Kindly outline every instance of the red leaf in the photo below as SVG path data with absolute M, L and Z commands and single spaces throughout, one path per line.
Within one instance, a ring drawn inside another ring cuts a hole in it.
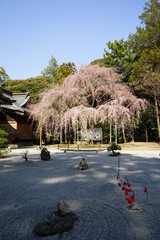
M 135 203 L 135 197 L 134 193 L 131 197 L 133 203 L 134 201 Z
M 128 199 L 128 204 L 132 204 L 133 202 L 131 198 Z
M 144 190 L 145 193 L 147 193 L 147 187 L 145 187 Z

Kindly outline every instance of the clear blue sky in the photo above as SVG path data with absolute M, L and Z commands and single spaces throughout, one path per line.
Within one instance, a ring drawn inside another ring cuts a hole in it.
M 56 58 L 59 64 L 66 62 L 74 62 L 78 68 L 84 64 L 88 64 L 94 60 L 103 57 L 104 48 L 107 48 L 106 42 L 111 41 L 118 40 L 122 38 L 127 39 L 129 34 L 136 32 L 136 26 L 140 26 L 140 21 L 138 17 L 143 11 L 146 0 L 0 0 L 0 7 L 1 11 L 0 16 L 0 66 L 4 67 L 7 73 L 11 79 L 24 79 L 41 75 L 41 71 L 47 66 L 52 55 Z

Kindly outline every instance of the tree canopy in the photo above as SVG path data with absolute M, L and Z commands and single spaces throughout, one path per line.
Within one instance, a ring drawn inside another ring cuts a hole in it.
M 107 44 L 109 50 L 108 52 L 105 48 L 104 51 L 104 55 L 105 63 L 109 66 L 115 67 L 116 68 L 118 73 L 123 74 L 124 74 L 126 69 L 127 69 L 128 64 L 133 61 L 133 54 L 127 46 L 127 42 L 122 39 L 118 40 L 120 41 L 115 40 L 114 42 L 109 41 Z
M 0 85 L 3 85 L 4 81 L 9 78 L 9 77 L 6 72 L 4 68 L 0 66 Z
M 73 73 L 76 71 L 76 67 L 74 63 L 73 62 L 63 63 L 59 66 L 55 57 L 52 54 L 50 61 L 49 60 L 49 65 L 44 69 L 45 70 L 41 72 L 43 76 L 48 76 L 52 78 L 55 83 L 62 84 L 62 83 L 64 79 L 64 78 Z
M 159 68 L 160 60 L 160 2 L 157 0 L 151 0 L 148 2 L 146 2 L 145 6 L 144 11 L 140 17 L 141 22 L 143 25 L 137 28 L 137 32 L 129 36 L 129 40 L 128 42 L 129 46 L 135 54 L 135 59 L 131 67 L 131 72 L 129 80 L 130 85 L 134 86 L 135 89 L 144 93 L 154 102 L 155 106 L 156 116 L 157 120 L 158 134 L 159 142 L 160 140 L 160 132 L 159 115 L 159 111 L 158 107 L 160 103 L 160 66 Z
M 119 77 L 112 68 L 99 67 L 98 65 L 90 65 L 81 67 L 74 75 L 69 75 L 64 81 L 62 85 L 48 91 L 48 93 L 43 94 L 41 101 L 38 105 L 32 105 L 31 108 L 32 112 L 31 117 L 38 122 L 37 133 L 40 131 L 40 113 L 43 113 L 43 127 L 45 131 L 49 133 L 53 131 L 59 137 L 60 129 L 63 127 L 69 126 L 74 129 L 77 121 L 78 121 L 81 127 L 85 129 L 95 127 L 98 123 L 108 121 L 113 124 L 114 124 L 116 129 L 123 123 L 123 126 L 129 126 L 135 116 L 139 117 L 141 109 L 145 110 L 146 102 L 143 100 L 137 98 L 125 84 L 118 83 Z
M 54 88 L 55 86 L 63 83 L 64 78 L 71 74 L 74 74 L 76 70 L 75 64 L 70 62 L 68 63 L 64 63 L 59 66 L 57 63 L 56 59 L 52 56 L 48 67 L 44 70 L 43 75 L 44 76 L 38 76 L 33 78 L 29 78 L 24 80 L 12 80 L 7 78 L 4 82 L 4 87 L 8 90 L 14 92 L 26 92 L 26 91 L 30 92 L 30 95 L 33 103 L 35 103 L 39 101 L 39 94 L 51 88 Z
M 12 92 L 30 92 L 31 100 L 35 103 L 39 101 L 39 94 L 52 87 L 54 87 L 53 80 L 51 77 L 42 76 L 38 76 L 40 77 L 31 78 L 24 80 L 13 80 L 7 79 L 9 80 L 4 81 L 4 87 L 8 90 Z
M 137 28 L 137 32 L 134 34 L 130 34 L 128 44 L 134 53 L 135 54 L 135 58 L 134 62 L 132 66 L 132 70 L 131 74 L 130 81 L 134 86 L 144 90 L 146 88 L 159 89 L 160 85 L 160 70 L 159 66 L 160 60 L 160 2 L 157 0 L 152 0 L 146 3 L 145 6 L 144 11 L 140 17 L 140 19 L 143 25 Z
M 76 67 L 74 63 L 68 62 L 69 63 L 64 63 L 59 66 L 57 70 L 56 74 L 55 78 L 56 76 L 56 81 L 60 84 L 62 84 L 65 78 L 69 75 L 75 73 L 76 69 Z
M 52 54 L 50 61 L 49 59 L 49 64 L 42 72 L 41 71 L 42 75 L 52 77 L 54 80 L 56 78 L 56 74 L 58 69 L 58 64 L 56 59 Z

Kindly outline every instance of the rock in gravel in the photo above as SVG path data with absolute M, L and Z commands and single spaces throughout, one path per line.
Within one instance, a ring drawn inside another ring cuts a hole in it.
M 50 150 L 49 152 L 46 148 L 42 148 L 41 153 L 41 160 L 47 161 L 50 160 Z
M 48 214 L 46 219 L 45 222 L 37 224 L 34 229 L 33 231 L 38 235 L 43 236 L 48 236 L 56 234 L 62 234 L 63 232 L 70 231 L 73 227 L 75 220 L 77 220 L 77 216 L 69 210 L 67 203 L 62 201 L 59 201 L 57 205 L 57 209 L 59 210 Z
M 84 158 L 81 158 L 78 166 L 78 169 L 83 170 L 84 170 L 88 169 L 88 165 Z

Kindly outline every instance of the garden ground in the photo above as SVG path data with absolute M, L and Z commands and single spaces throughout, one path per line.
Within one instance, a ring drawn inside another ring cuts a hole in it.
M 132 149 L 122 148 L 120 159 L 120 172 L 121 178 L 125 180 L 125 175 L 135 191 L 136 204 L 141 210 L 128 210 L 124 194 L 118 186 L 118 182 L 116 178 L 117 175 L 118 157 L 110 157 L 107 151 L 76 151 L 62 151 L 49 147 L 51 157 L 51 161 L 40 161 L 40 151 L 35 147 L 13 149 L 6 158 L 0 160 L 0 239 L 11 240 L 35 240 L 41 238 L 33 234 L 33 229 L 36 224 L 44 221 L 48 213 L 55 211 L 58 200 L 64 200 L 68 203 L 71 210 L 78 216 L 78 220 L 74 224 L 73 229 L 69 232 L 65 233 L 61 236 L 56 235 L 44 238 L 47 240 L 56 240 L 60 239 L 65 240 L 91 240 L 122 239 L 153 240 L 160 239 L 159 225 L 160 213 L 160 151 L 159 146 L 150 148 L 148 144 L 147 148 L 137 147 L 138 150 Z M 88 170 L 82 171 L 77 169 L 81 156 L 85 158 L 89 166 Z M 22 159 L 21 153 L 25 150 L 28 150 L 28 162 Z M 142 206 L 146 199 L 146 195 L 144 192 L 144 187 L 148 187 L 148 202 Z

